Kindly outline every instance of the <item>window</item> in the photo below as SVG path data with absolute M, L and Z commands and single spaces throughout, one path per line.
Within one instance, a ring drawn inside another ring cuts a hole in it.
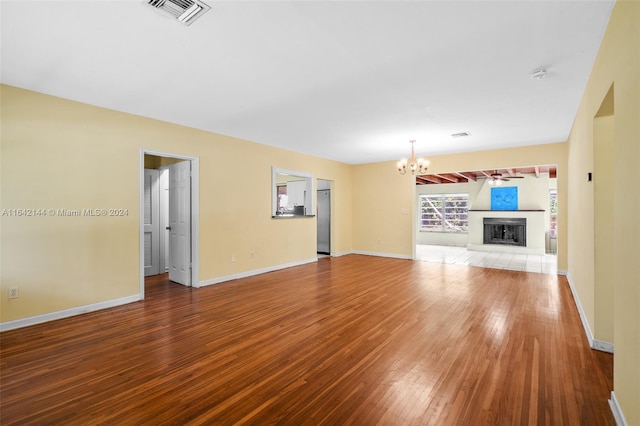
M 557 190 L 554 189 L 550 191 L 549 195 L 550 199 L 550 206 L 549 213 L 550 211 L 549 226 L 549 234 L 550 238 L 557 238 Z
M 465 233 L 468 229 L 468 194 L 439 194 L 435 195 L 419 195 L 420 215 L 420 231 L 427 232 L 444 232 Z
M 289 170 L 272 167 L 272 218 L 279 218 L 302 217 L 315 217 L 313 175 L 309 173 Z

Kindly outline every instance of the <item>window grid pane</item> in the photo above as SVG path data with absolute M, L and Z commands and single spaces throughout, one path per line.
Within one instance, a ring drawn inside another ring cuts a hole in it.
M 549 234 L 550 238 L 557 238 L 557 190 L 550 190 L 549 197 L 550 195 L 550 207 Z
M 420 231 L 431 232 L 446 232 L 463 233 L 468 231 L 468 194 L 440 194 L 438 195 L 420 195 L 419 199 L 420 201 L 421 214 Z

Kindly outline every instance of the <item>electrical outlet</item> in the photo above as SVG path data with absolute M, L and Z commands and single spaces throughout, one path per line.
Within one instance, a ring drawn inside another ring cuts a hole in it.
M 232 255 L 231 258 L 231 262 L 236 262 L 237 258 L 236 259 L 236 255 Z
M 250 251 L 249 256 L 250 259 L 253 259 L 255 255 L 255 253 L 252 249 L 252 251 Z
M 8 298 L 10 299 L 14 299 L 19 297 L 19 289 L 17 288 L 10 288 L 8 292 Z

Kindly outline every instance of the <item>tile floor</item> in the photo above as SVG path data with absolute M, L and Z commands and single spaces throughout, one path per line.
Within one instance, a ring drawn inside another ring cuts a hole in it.
M 557 258 L 555 254 L 536 255 L 530 254 L 522 254 L 476 251 L 468 250 L 464 247 L 443 246 L 431 245 L 416 245 L 416 259 L 425 261 L 443 263 L 460 264 L 483 267 L 533 272 L 544 273 L 557 274 Z

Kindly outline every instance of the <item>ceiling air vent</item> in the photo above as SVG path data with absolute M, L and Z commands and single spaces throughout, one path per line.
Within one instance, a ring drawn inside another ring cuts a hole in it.
M 147 0 L 147 3 L 154 8 L 163 12 L 169 15 L 185 25 L 189 25 L 209 10 L 211 7 L 198 0 Z
M 465 137 L 470 136 L 470 133 L 468 132 L 459 132 L 461 133 L 457 133 L 451 134 L 451 136 L 456 138 L 459 137 Z

